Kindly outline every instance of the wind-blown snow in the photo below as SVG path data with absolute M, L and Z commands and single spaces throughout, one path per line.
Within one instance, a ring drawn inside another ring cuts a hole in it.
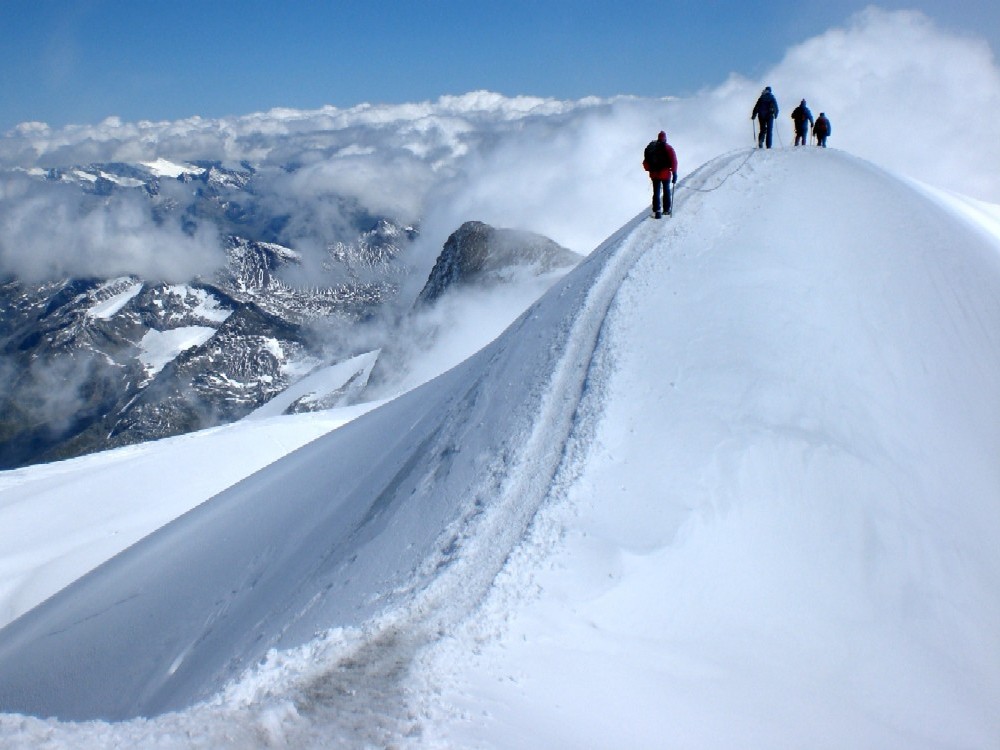
M 0 707 L 62 717 L 122 717 L 180 709 L 151 720 L 74 724 L 11 716 L 0 718 L 0 737 L 52 746 L 535 747 L 992 747 L 1000 733 L 1000 266 L 1000 238 L 948 202 L 836 151 L 800 150 L 731 153 L 689 176 L 678 189 L 676 216 L 657 222 L 638 216 L 568 275 L 489 347 L 440 377 L 316 440 L 152 535 L 0 631 Z
M 377 352 L 369 352 L 329 366 L 321 367 L 303 377 L 281 393 L 248 415 L 246 419 L 257 419 L 281 415 L 297 402 L 313 403 L 323 401 L 339 394 L 344 397 L 360 391 L 367 382 L 377 357 Z

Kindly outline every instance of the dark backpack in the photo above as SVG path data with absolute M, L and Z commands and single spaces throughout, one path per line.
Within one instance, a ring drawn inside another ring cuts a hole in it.
M 644 162 L 649 172 L 657 172 L 671 167 L 668 154 L 666 144 L 658 140 L 649 143 L 645 149 L 644 154 Z

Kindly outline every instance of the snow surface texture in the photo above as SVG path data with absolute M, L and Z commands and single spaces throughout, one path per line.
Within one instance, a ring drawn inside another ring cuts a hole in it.
M 678 187 L 675 218 L 654 222 L 642 214 L 599 248 L 490 346 L 450 372 L 315 441 L 166 526 L 0 631 L 0 707 L 68 718 L 124 717 L 178 709 L 153 719 L 73 724 L 13 715 L 0 717 L 0 741 L 11 746 L 304 747 L 995 747 L 1000 736 L 1000 295 L 1000 239 L 952 200 L 942 200 L 835 150 L 731 153 L 694 173 Z
M 367 404 L 283 420 L 265 419 L 117 449 L 62 462 L 0 473 L 0 628 L 93 568 L 165 524 L 252 473 L 369 409 Z

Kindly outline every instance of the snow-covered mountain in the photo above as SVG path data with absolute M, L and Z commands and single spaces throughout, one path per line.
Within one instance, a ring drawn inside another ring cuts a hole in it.
M 148 536 L 85 575 L 98 556 L 75 563 L 80 579 L 0 631 L 0 709 L 68 719 L 155 717 L 117 722 L 66 723 L 14 715 L 0 717 L 0 741 L 14 746 L 303 747 L 992 747 L 1000 733 L 1000 234 L 994 208 L 931 192 L 836 151 L 790 150 L 732 152 L 682 180 L 672 220 L 650 221 L 645 211 L 605 242 L 489 345 L 454 369 L 314 440 L 163 526 L 148 518 Z M 135 448 L 77 460 L 46 476 L 49 504 L 85 524 L 96 499 L 77 496 L 71 486 L 118 467 L 108 504 L 136 494 L 144 479 L 121 469 L 140 457 Z M 314 414 L 248 422 L 182 438 L 221 465 L 233 460 L 222 436 L 316 422 Z M 39 469 L 4 474 L 0 511 L 13 520 L 33 513 L 30 496 L 9 502 Z M 174 495 L 199 501 L 192 474 L 174 462 Z
M 361 321 L 394 319 L 387 311 L 400 303 L 399 292 L 415 272 L 408 255 L 418 232 L 356 206 L 340 214 L 350 219 L 339 235 L 348 238 L 329 242 L 315 263 L 276 241 L 291 217 L 275 215 L 261 202 L 255 168 L 246 162 L 232 169 L 213 162 L 178 164 L 162 159 L 142 164 L 111 163 L 37 172 L 27 190 L 45 188 L 76 190 L 87 207 L 112 199 L 137 199 L 162 221 L 212 227 L 223 236 L 224 261 L 214 273 L 183 283 L 170 283 L 133 274 L 111 278 L 67 277 L 41 281 L 11 278 L 0 285 L 0 367 L 9 385 L 0 398 L 0 467 L 12 468 L 180 434 L 233 421 L 262 406 L 301 379 L 390 344 L 391 330 L 374 336 L 369 328 L 362 343 L 349 331 Z M 497 276 L 523 267 L 517 247 L 531 247 L 537 267 L 532 277 L 570 264 L 546 261 L 546 255 L 571 254 L 559 247 L 540 249 L 541 237 L 489 229 L 497 237 L 479 248 Z M 288 406 L 299 411 L 346 401 L 320 394 Z M 358 394 L 366 383 L 358 382 L 352 392 Z M 386 380 L 384 364 L 378 374 Z
M 309 289 L 289 285 L 280 279 L 281 268 L 297 263 L 295 253 L 274 244 L 232 237 L 227 240 L 228 263 L 215 277 L 182 284 L 149 281 L 136 277 L 70 279 L 38 283 L 12 279 L 0 285 L 2 362 L 9 386 L 0 399 L 0 421 L 5 439 L 0 444 L 0 466 L 10 468 L 183 433 L 235 420 L 256 408 L 317 367 L 358 353 L 351 351 L 330 351 L 315 329 L 324 323 L 358 321 L 392 299 L 399 285 L 398 273 L 386 267 L 380 278 Z M 379 247 L 388 254 L 402 252 L 409 240 L 383 235 Z M 371 232 L 362 234 L 355 249 L 364 250 Z M 373 230 L 383 234 L 384 223 Z

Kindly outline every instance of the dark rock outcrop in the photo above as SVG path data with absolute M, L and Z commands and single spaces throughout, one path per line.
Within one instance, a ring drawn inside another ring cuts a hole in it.
M 426 283 L 417 298 L 417 306 L 432 303 L 448 290 L 456 287 L 474 285 L 490 286 L 502 282 L 518 271 L 533 275 L 540 275 L 557 269 L 572 267 L 580 261 L 580 256 L 544 236 L 530 232 L 510 229 L 499 229 L 478 221 L 468 221 L 450 235 L 437 259 Z

